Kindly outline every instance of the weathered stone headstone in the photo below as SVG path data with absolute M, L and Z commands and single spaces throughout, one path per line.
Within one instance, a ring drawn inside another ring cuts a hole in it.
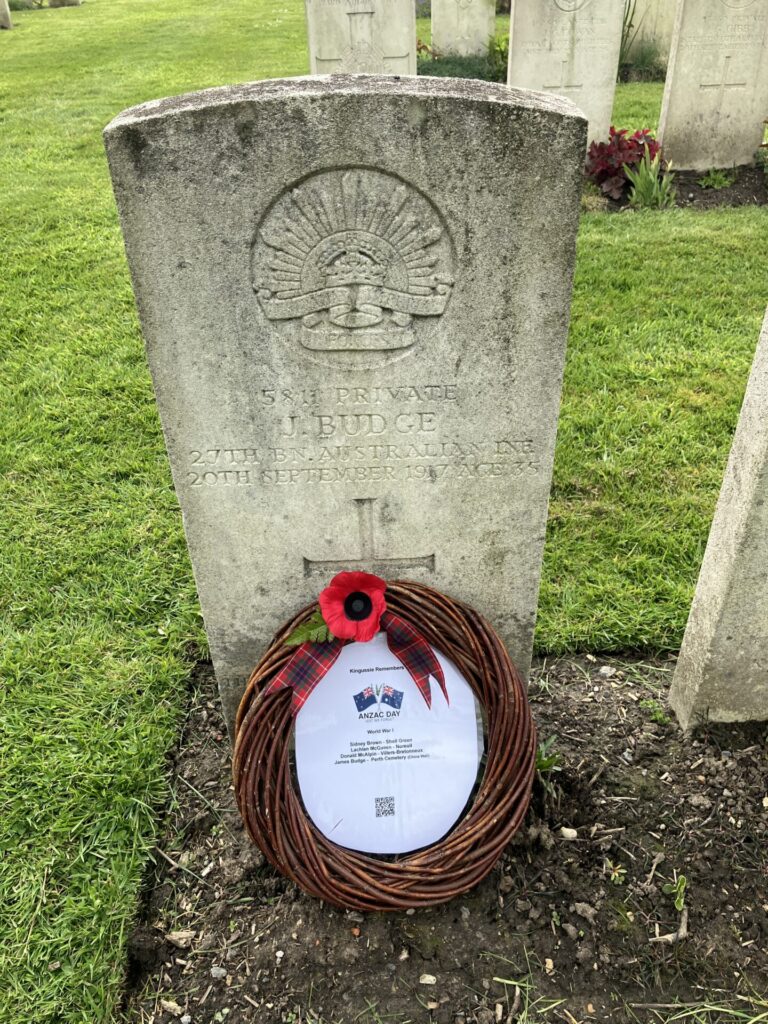
M 624 3 L 619 0 L 512 0 L 510 18 L 510 35 L 508 81 L 510 86 L 550 92 L 570 98 L 589 119 L 589 140 L 607 138 L 611 120 L 621 41 Z
M 688 728 L 705 719 L 713 721 L 768 720 L 768 415 L 768 311 L 759 341 L 711 530 L 669 698 L 683 728 Z
M 8 0 L 0 0 L 0 29 L 12 29 L 13 25 Z
M 413 0 L 306 0 L 310 70 L 311 74 L 346 73 L 365 73 L 407 75 L 416 75 L 416 42 L 415 5 Z
M 537 96 L 478 81 L 380 76 L 333 76 L 258 83 L 147 103 L 122 113 L 106 130 L 106 144 L 142 326 L 216 672 L 230 722 L 247 676 L 279 624 L 316 596 L 338 570 L 355 569 L 424 581 L 470 602 L 495 622 L 522 672 L 529 668 L 567 330 L 585 133 L 585 121 L 567 100 Z
M 753 162 L 755 151 L 762 141 L 763 121 L 768 111 L 768 0 L 679 0 L 660 118 L 659 135 L 666 156 L 680 167 L 697 170 L 728 167 Z
M 495 32 L 495 0 L 432 0 L 431 15 L 432 47 L 441 54 L 454 54 L 462 56 L 485 55 L 488 50 L 488 45 Z

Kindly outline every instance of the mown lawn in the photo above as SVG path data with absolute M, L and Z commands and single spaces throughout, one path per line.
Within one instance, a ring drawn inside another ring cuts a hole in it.
M 164 757 L 175 735 L 191 663 L 205 643 L 137 325 L 100 137 L 101 128 L 122 108 L 145 99 L 214 85 L 306 71 L 302 0 L 224 0 L 216 5 L 178 0 L 88 0 L 79 8 L 15 13 L 16 30 L 0 34 L 0 234 L 3 256 L 0 290 L 2 495 L 0 773 L 0 1024 L 113 1020 L 120 994 L 124 941 L 165 792 Z M 768 210 L 584 217 L 538 636 L 540 650 L 670 648 L 679 642 L 768 290 L 764 281 Z M 660 85 L 620 87 L 615 121 L 635 127 L 657 121 Z

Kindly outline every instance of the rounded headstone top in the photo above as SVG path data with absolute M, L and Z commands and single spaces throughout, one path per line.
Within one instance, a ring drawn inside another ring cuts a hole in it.
M 445 99 L 515 107 L 559 115 L 577 120 L 586 120 L 577 106 L 565 97 L 472 79 L 360 74 L 335 74 L 276 79 L 214 88 L 146 102 L 129 108 L 117 115 L 105 129 L 105 133 L 140 122 L 170 117 L 180 114 L 247 103 L 266 103 L 293 99 L 334 98 L 345 96 L 412 97 L 416 99 Z

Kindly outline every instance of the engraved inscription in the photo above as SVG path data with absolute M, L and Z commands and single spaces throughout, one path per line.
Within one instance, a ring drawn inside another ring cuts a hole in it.
M 376 554 L 377 548 L 375 534 L 374 505 L 377 499 L 369 498 L 358 498 L 353 500 L 357 511 L 359 535 L 359 553 L 357 557 L 334 560 L 314 560 L 303 557 L 304 577 L 315 575 L 326 577 L 343 569 L 348 571 L 365 570 L 383 571 L 393 575 L 417 568 L 422 568 L 431 572 L 435 571 L 435 554 L 409 557 L 379 558 Z
M 534 479 L 541 471 L 535 443 L 531 437 L 466 438 L 444 423 L 445 413 L 458 399 L 457 384 L 433 384 L 420 386 L 376 387 L 339 387 L 315 389 L 263 389 L 258 396 L 262 404 L 273 411 L 272 431 L 275 441 L 261 446 L 243 444 L 190 450 L 186 481 L 189 487 L 270 487 L 290 485 L 345 485 L 406 483 L 411 482 L 464 484 L 489 478 Z
M 721 24 L 713 24 L 711 19 L 705 23 L 694 21 L 686 28 L 685 35 L 679 40 L 679 47 L 688 50 L 713 49 L 721 50 L 727 48 L 732 51 L 741 51 L 745 54 L 751 53 L 759 57 L 762 51 L 763 40 L 768 22 L 764 14 L 756 12 L 752 14 L 732 14 L 726 17 Z
M 721 0 L 721 3 L 725 6 L 729 8 L 738 10 L 747 8 L 753 4 L 756 0 Z
M 407 70 L 408 53 L 396 54 L 384 54 L 376 43 L 374 29 L 375 8 L 347 12 L 348 22 L 349 46 L 338 56 L 327 57 L 317 54 L 315 59 L 320 72 L 345 73 L 382 73 L 399 70 L 397 64 L 405 66 L 400 70 Z
M 307 351 L 341 356 L 402 351 L 416 342 L 415 322 L 420 318 L 439 318 L 444 311 L 453 286 L 453 248 L 440 214 L 425 196 L 399 178 L 370 168 L 323 171 L 284 192 L 262 218 L 252 249 L 253 286 L 265 316 L 290 333 Z

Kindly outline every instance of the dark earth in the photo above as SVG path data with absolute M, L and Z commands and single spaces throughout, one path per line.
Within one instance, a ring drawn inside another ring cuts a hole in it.
M 762 167 L 746 165 L 722 171 L 731 183 L 723 187 L 707 187 L 699 182 L 707 180 L 705 173 L 700 171 L 681 171 L 673 168 L 676 196 L 675 205 L 684 208 L 711 209 L 720 207 L 763 206 L 768 204 L 768 175 Z M 598 194 L 587 194 L 582 204 L 588 211 L 618 212 L 629 210 L 628 189 L 618 201 Z
M 539 773 L 527 821 L 497 867 L 479 888 L 443 906 L 411 913 L 345 913 L 305 895 L 271 868 L 244 835 L 231 788 L 229 749 L 209 665 L 201 667 L 194 680 L 190 709 L 170 771 L 172 796 L 130 944 L 124 1011 L 126 1021 L 191 1024 L 337 1024 L 399 1022 L 466 1024 L 560 1021 L 746 1021 L 768 1011 L 768 730 L 767 726 L 703 727 L 687 741 L 672 719 L 665 698 L 674 661 L 586 659 L 539 662 L 529 691 L 540 738 L 559 759 L 558 769 Z M 671 888 L 683 875 L 687 883 L 678 911 Z

